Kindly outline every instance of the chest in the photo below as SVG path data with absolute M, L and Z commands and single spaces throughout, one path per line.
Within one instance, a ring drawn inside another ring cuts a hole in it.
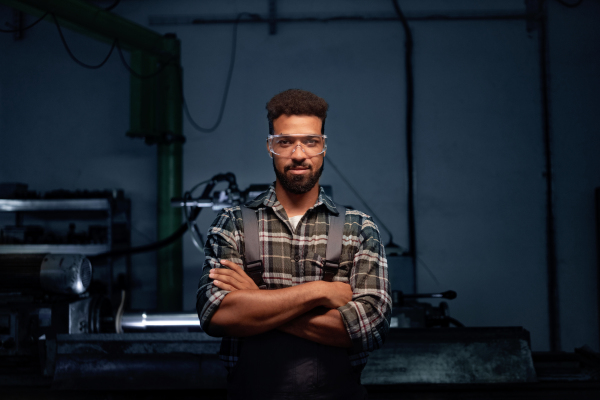
M 285 216 L 281 216 L 270 210 L 260 210 L 258 214 L 259 246 L 259 252 L 264 268 L 263 278 L 268 289 L 277 289 L 323 279 L 329 230 L 329 214 L 322 212 L 309 211 L 302 217 L 295 228 L 289 222 Z M 352 258 L 348 256 L 354 252 L 347 247 L 340 258 L 340 267 L 334 279 L 347 282 L 352 265 Z M 342 243 L 342 247 L 350 245 Z

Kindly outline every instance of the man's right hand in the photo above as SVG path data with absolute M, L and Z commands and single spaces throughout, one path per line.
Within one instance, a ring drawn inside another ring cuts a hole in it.
M 325 296 L 322 305 L 327 308 L 335 309 L 344 305 L 351 301 L 353 293 L 352 288 L 349 284 L 341 282 L 326 282 L 320 281 L 324 284 Z

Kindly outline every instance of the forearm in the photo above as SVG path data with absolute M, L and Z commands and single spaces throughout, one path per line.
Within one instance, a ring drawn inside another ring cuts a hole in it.
M 282 289 L 272 290 L 236 290 L 225 296 L 219 307 L 212 317 L 209 324 L 210 334 L 217 336 L 227 336 L 240 337 L 256 335 L 273 329 L 294 319 L 323 304 L 325 297 L 325 288 L 322 282 L 310 282 L 304 284 Z
M 279 330 L 293 335 L 325 345 L 339 347 L 351 347 L 352 343 L 341 316 L 337 309 L 328 309 L 320 307 L 308 312 L 278 327 Z

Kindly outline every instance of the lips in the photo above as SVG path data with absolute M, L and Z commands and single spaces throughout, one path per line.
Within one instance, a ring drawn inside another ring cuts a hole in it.
M 294 174 L 300 174 L 311 169 L 311 167 L 307 165 L 293 165 L 285 167 L 285 172 L 289 171 Z
M 289 168 L 288 171 L 293 174 L 303 174 L 310 170 L 308 169 L 310 168 L 303 168 L 296 167 L 294 168 Z

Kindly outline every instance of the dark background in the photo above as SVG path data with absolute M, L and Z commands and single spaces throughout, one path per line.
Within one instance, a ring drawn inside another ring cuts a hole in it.
M 523 0 L 400 0 L 414 37 L 414 140 L 418 252 L 417 286 L 419 293 L 456 289 L 459 297 L 450 303 L 451 315 L 468 326 L 523 326 L 531 332 L 533 350 L 549 350 L 547 272 L 545 156 L 539 30 L 522 18 L 485 19 L 490 15 L 524 15 L 526 8 Z M 184 120 L 184 185 L 185 189 L 220 172 L 235 172 L 241 188 L 275 179 L 264 144 L 267 131 L 265 104 L 274 94 L 289 88 L 309 89 L 330 103 L 326 132 L 330 138 L 327 159 L 332 159 L 394 235 L 395 243 L 408 247 L 405 106 L 404 31 L 399 21 L 339 21 L 327 22 L 280 23 L 272 36 L 266 23 L 240 23 L 235 66 L 223 121 L 213 134 L 201 134 Z M 121 188 L 132 201 L 134 244 L 144 244 L 156 238 L 156 148 L 125 136 L 129 123 L 129 75 L 116 54 L 99 70 L 84 70 L 69 58 L 54 26 L 44 20 L 15 41 L 13 34 L 0 34 L 0 182 L 23 182 L 36 191 Z M 600 1 L 584 0 L 578 8 L 568 8 L 553 0 L 547 2 L 549 114 L 556 228 L 561 346 L 566 351 L 587 344 L 599 351 L 597 257 L 594 188 L 600 186 L 599 92 L 600 88 Z M 212 125 L 217 117 L 229 69 L 233 24 L 189 24 L 190 16 L 234 18 L 240 12 L 268 13 L 268 0 L 237 1 L 123 0 L 112 12 L 161 33 L 174 32 L 181 39 L 185 95 L 192 115 L 202 126 Z M 279 16 L 396 15 L 390 0 L 302 1 L 283 0 L 277 2 Z M 156 306 L 156 267 L 155 254 L 134 255 L 133 308 L 150 310 Z M 192 311 L 203 258 L 186 236 L 184 243 L 184 309 Z M 80 60 L 93 64 L 102 61 L 110 46 L 65 29 L 66 41 Z M 321 183 L 333 185 L 334 200 L 364 210 L 363 205 L 327 164 Z M 204 233 L 215 215 L 210 210 L 200 215 L 199 224 Z M 12 9 L 0 5 L 0 25 L 12 21 Z M 470 15 L 481 19 L 416 19 L 416 17 Z M 176 25 L 158 23 L 172 16 L 181 17 Z M 25 24 L 36 19 L 25 14 Z

